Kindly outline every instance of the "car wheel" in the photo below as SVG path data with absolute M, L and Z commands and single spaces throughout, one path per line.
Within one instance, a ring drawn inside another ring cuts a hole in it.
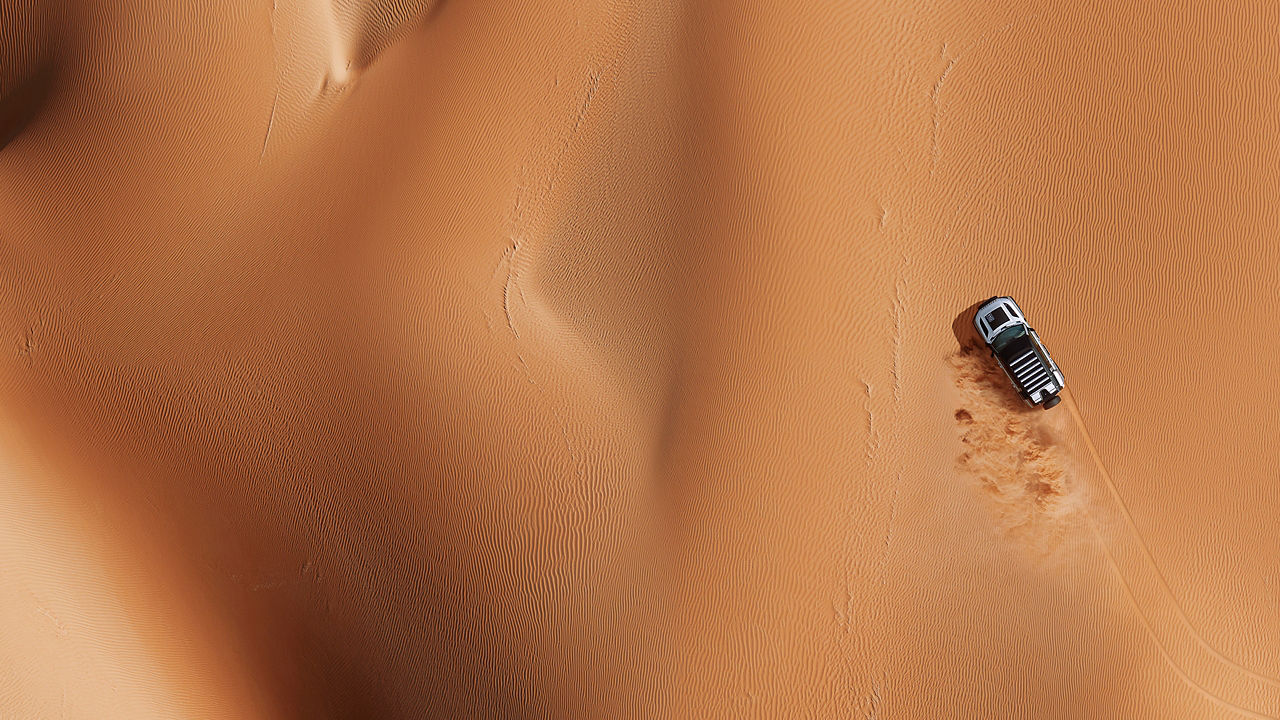
M 1042 406 L 1045 410 L 1052 408 L 1061 402 L 1061 396 L 1055 395 L 1044 402 Z

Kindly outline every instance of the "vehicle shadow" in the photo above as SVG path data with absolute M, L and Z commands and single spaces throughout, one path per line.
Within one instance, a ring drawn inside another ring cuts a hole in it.
M 958 347 L 949 358 L 953 367 L 963 367 L 968 371 L 959 373 L 956 379 L 957 386 L 980 385 L 983 394 L 993 399 L 1001 408 L 1011 412 L 1024 413 L 1037 410 L 1026 405 L 995 360 L 973 324 L 977 309 L 987 301 L 985 299 L 973 303 L 962 310 L 953 320 L 952 328 Z M 966 410 L 962 408 L 957 411 L 957 420 Z
M 975 302 L 966 308 L 953 320 L 952 329 L 961 349 L 974 348 L 984 348 L 985 344 L 979 336 L 973 324 L 977 309 L 987 301 L 983 300 Z

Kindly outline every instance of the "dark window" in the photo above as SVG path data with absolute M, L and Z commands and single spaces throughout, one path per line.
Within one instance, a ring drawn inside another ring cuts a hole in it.
M 1006 322 L 1009 318 L 1002 307 L 998 307 L 987 316 L 987 321 L 991 328 L 994 329 Z

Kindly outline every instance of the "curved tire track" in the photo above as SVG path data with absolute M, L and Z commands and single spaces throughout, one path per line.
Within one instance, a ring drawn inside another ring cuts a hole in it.
M 1064 394 L 1067 406 L 1096 467 L 1106 486 L 1114 508 L 1137 547 L 1146 570 L 1153 575 L 1159 598 L 1155 603 L 1162 603 L 1181 629 L 1184 639 L 1190 639 L 1192 649 L 1198 649 L 1223 676 L 1218 680 L 1238 687 L 1253 684 L 1251 695 L 1269 696 L 1266 702 L 1273 708 L 1268 711 L 1252 709 L 1238 702 L 1231 701 L 1192 678 L 1186 667 L 1195 665 L 1186 658 L 1176 658 L 1173 646 L 1176 641 L 1166 627 L 1158 630 L 1151 617 L 1160 611 L 1139 601 L 1134 585 L 1141 579 L 1128 576 L 1117 559 L 1117 551 L 1103 534 L 1093 513 L 1088 513 L 1090 525 L 1111 566 L 1123 585 L 1126 595 L 1148 633 L 1159 648 L 1161 655 L 1181 679 L 1213 703 L 1253 718 L 1277 718 L 1280 705 L 1280 679 L 1257 672 L 1241 665 L 1210 645 L 1192 623 L 1177 600 L 1135 523 L 1097 449 L 1071 392 L 1067 390 Z

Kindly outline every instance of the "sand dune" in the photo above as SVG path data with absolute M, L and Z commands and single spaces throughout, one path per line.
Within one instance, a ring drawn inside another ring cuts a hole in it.
M 464 718 L 1280 718 L 1276 411 L 1267 390 L 1277 360 L 1277 10 L 1212 5 L 869 2 L 849 4 L 275 0 L 223 3 L 0 3 L 0 717 Z M 1016 296 L 1068 377 L 1064 403 L 1047 412 L 1025 406 L 971 332 L 972 304 L 997 293 Z

